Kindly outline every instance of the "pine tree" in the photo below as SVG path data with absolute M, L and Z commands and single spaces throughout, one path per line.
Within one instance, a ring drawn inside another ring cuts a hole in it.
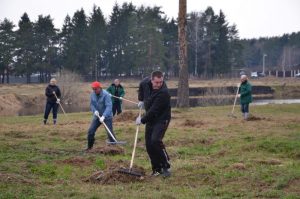
M 53 23 L 53 19 L 51 19 L 50 15 L 44 17 L 41 15 L 38 16 L 38 20 L 34 25 L 34 43 L 35 49 L 34 47 L 36 57 L 35 70 L 40 72 L 40 82 L 48 82 L 51 77 L 51 75 L 50 74 L 56 71 L 57 53 L 57 45 L 58 41 L 56 29 L 54 27 Z
M 104 67 L 106 54 L 105 53 L 106 48 L 107 30 L 107 26 L 102 12 L 100 8 L 94 5 L 93 10 L 93 11 L 90 18 L 89 17 L 88 31 L 89 41 L 88 41 L 90 49 L 90 58 L 91 62 L 90 71 L 92 71 L 93 75 L 95 78 L 95 80 L 98 80 L 98 76 L 101 75 L 101 71 Z
M 6 75 L 6 82 L 9 83 L 9 78 L 10 72 L 12 69 L 13 59 L 15 47 L 14 45 L 15 43 L 15 34 L 13 30 L 14 26 L 13 22 L 12 22 L 5 18 L 3 22 L 0 23 L 0 73 L 2 76 L 2 80 L 1 78 L 0 82 L 4 84 L 5 78 Z
M 19 28 L 16 33 L 16 60 L 17 58 L 16 65 L 16 72 L 19 74 L 26 74 L 27 82 L 28 83 L 32 82 L 30 77 L 31 75 L 34 71 L 34 67 L 33 67 L 36 61 L 34 48 L 33 25 L 28 16 L 27 13 L 24 13 L 20 20 L 18 24 Z

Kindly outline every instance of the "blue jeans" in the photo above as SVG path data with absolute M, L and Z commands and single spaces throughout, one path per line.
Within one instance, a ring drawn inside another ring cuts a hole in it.
M 249 104 L 241 104 L 241 112 L 244 113 L 249 113 Z
M 92 147 L 94 143 L 95 138 L 95 134 L 97 129 L 101 124 L 98 117 L 94 116 L 93 117 L 91 124 L 89 128 L 87 137 L 88 143 L 88 148 L 92 148 Z M 112 121 L 112 118 L 105 118 L 104 123 L 106 124 L 110 131 L 116 139 L 114 132 L 113 131 Z M 108 131 L 106 131 L 107 133 L 108 138 L 109 142 L 115 142 L 115 141 L 110 135 Z
M 57 119 L 58 105 L 56 102 L 48 102 L 47 101 L 44 115 L 44 119 L 47 120 L 49 115 L 51 111 L 52 108 L 53 115 L 53 119 L 55 120 Z

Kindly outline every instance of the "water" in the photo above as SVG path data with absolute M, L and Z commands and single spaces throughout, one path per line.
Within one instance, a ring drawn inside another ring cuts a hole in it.
M 256 100 L 251 104 L 256 105 L 260 105 L 275 104 L 291 104 L 300 103 L 300 99 L 264 99 L 266 100 L 262 99 L 264 100 Z

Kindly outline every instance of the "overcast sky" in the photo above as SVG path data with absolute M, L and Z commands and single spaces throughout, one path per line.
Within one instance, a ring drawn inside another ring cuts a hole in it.
M 288 33 L 296 32 L 300 31 L 300 0 L 187 0 L 187 11 L 204 11 L 208 6 L 212 6 L 217 15 L 220 9 L 224 12 L 226 18 L 230 25 L 236 24 L 241 38 L 252 38 L 278 36 Z M 131 2 L 137 6 L 143 5 L 150 6 L 160 6 L 167 16 L 176 18 L 178 14 L 178 4 L 179 0 L 133 0 L 129 1 L 123 0 L 0 0 L 0 20 L 7 18 L 12 21 L 13 21 L 16 26 L 21 16 L 25 11 L 29 16 L 31 21 L 36 21 L 39 15 L 41 14 L 45 16 L 49 14 L 54 20 L 55 28 L 61 28 L 65 17 L 68 13 L 72 17 L 75 11 L 83 8 L 88 15 L 90 15 L 94 4 L 100 7 L 107 19 L 112 12 L 112 8 L 115 3 L 121 4 L 124 2 Z

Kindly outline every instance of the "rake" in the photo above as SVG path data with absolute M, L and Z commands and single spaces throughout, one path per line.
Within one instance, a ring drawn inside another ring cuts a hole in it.
M 107 131 L 110 135 L 114 141 L 115 142 L 106 142 L 109 144 L 126 144 L 126 141 L 117 141 L 115 137 L 110 130 L 107 125 L 106 125 L 104 121 L 102 123 Z M 97 116 L 99 119 L 100 122 L 100 117 L 98 114 Z
M 119 173 L 123 173 L 123 174 L 135 176 L 139 177 L 143 176 L 143 174 L 138 172 L 136 172 L 132 170 L 134 158 L 135 157 L 135 153 L 137 142 L 138 135 L 139 131 L 139 126 L 141 125 L 137 125 L 135 137 L 133 151 L 132 150 L 132 155 L 129 169 L 124 168 L 120 168 L 118 171 Z M 141 117 L 141 108 L 139 111 L 139 117 Z
M 237 99 L 240 86 L 240 84 L 238 84 L 237 91 L 236 93 L 234 102 L 231 113 L 227 115 L 229 116 L 227 117 L 231 117 L 236 118 L 238 117 L 234 115 L 234 111 Z

